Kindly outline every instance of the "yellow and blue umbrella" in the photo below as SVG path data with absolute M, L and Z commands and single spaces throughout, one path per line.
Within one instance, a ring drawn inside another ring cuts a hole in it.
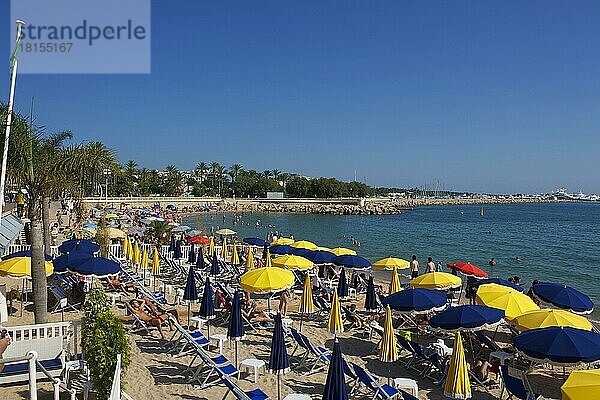
M 562 400 L 583 400 L 600 399 L 600 369 L 594 369 L 592 370 L 573 370 L 561 388 L 562 396 Z
M 254 264 L 254 258 L 253 253 L 251 248 L 249 248 L 245 265 L 245 272 L 247 272 L 253 269 L 254 269 L 255 265 Z
M 307 273 L 306 275 L 303 290 L 299 306 L 299 312 L 301 313 L 300 330 L 301 331 L 303 319 L 304 314 L 310 314 L 314 312 L 314 305 L 312 295 L 312 287 L 310 277 Z
M 231 263 L 234 265 L 239 265 L 240 263 L 239 255 L 238 253 L 236 244 L 234 243 L 232 246 L 232 252 Z
M 338 333 L 342 333 L 344 331 L 344 327 L 341 313 L 339 300 L 338 296 L 337 291 L 334 290 L 332 299 L 331 308 L 328 320 L 327 328 L 329 332 L 337 336 Z
M 460 332 L 456 332 L 455 337 L 452 356 L 449 365 L 444 388 L 444 396 L 454 399 L 467 399 L 472 397 L 471 389 L 466 360 Z
M 389 295 L 393 294 L 402 290 L 400 280 L 396 268 L 392 268 L 392 274 L 390 283 L 389 288 Z
M 390 306 L 386 306 L 384 326 L 384 330 L 381 343 L 379 350 L 379 360 L 386 363 L 390 363 L 394 362 L 398 360 L 397 342 L 393 326 L 392 316 Z M 388 366 L 388 386 L 390 382 L 389 370 Z

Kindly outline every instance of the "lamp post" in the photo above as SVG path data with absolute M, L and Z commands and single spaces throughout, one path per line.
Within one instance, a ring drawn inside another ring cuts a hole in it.
M 105 169 L 104 168 L 103 173 L 105 177 L 105 195 L 106 203 L 108 206 L 108 183 L 109 177 L 112 173 L 110 169 Z

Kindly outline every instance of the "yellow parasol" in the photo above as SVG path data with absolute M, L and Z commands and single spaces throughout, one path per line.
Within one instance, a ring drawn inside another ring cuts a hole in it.
M 573 370 L 561 388 L 562 396 L 562 400 L 585 400 L 600 399 L 600 369 L 593 369 L 591 370 Z
M 335 335 L 344 331 L 344 329 L 338 296 L 336 290 L 334 290 L 332 299 L 331 308 L 328 321 L 327 328 L 329 332 Z
M 124 238 L 127 236 L 124 231 L 123 231 L 119 229 L 110 227 L 108 230 L 109 237 L 112 239 Z
M 446 290 L 452 288 L 456 288 L 461 286 L 462 282 L 461 278 L 457 276 L 448 273 L 442 272 L 432 272 L 421 275 L 414 279 L 410 280 L 410 286 L 417 288 L 423 288 L 439 290 Z
M 466 361 L 460 332 L 456 332 L 452 355 L 449 366 L 444 387 L 444 395 L 453 399 L 467 399 L 472 397 L 467 365 Z
M 565 327 L 565 326 L 591 331 L 593 327 L 590 321 L 584 317 L 565 310 L 551 309 L 542 309 L 540 310 L 530 311 L 518 316 L 512 320 L 518 330 L 522 331 L 553 326 Z
M 152 274 L 156 276 L 156 275 L 160 274 L 160 263 L 159 256 L 157 248 L 155 248 L 153 254 L 152 270 Z
M 349 249 L 341 247 L 338 247 L 330 250 L 329 251 L 337 256 L 346 255 L 355 255 L 357 254 L 356 251 Z
M 228 254 L 227 240 L 228 239 L 224 238 L 222 244 L 220 255 L 223 260 L 224 260 L 227 258 Z
M 253 253 L 251 247 L 249 247 L 246 261 L 245 266 L 245 272 L 247 272 L 253 269 L 254 269 L 255 265 L 254 264 L 254 258 Z
M 268 293 L 281 291 L 290 288 L 294 283 L 294 276 L 292 272 L 284 269 L 272 267 L 266 267 L 264 268 L 254 269 L 241 275 L 240 278 L 240 286 L 245 290 L 254 293 Z
M 315 244 L 309 241 L 303 241 L 297 241 L 295 242 L 290 245 L 291 247 L 304 249 L 313 250 L 317 248 L 318 246 Z
M 506 286 L 491 283 L 479 286 L 476 297 L 476 303 L 499 309 L 504 310 L 506 319 L 511 320 L 527 312 L 541 309 L 535 304 L 531 298 L 516 290 Z
M 315 311 L 314 306 L 312 295 L 312 287 L 310 277 L 307 273 L 306 275 L 303 290 L 299 306 L 299 313 L 301 313 L 300 330 L 301 332 L 303 319 L 304 314 L 310 314 Z
M 223 228 L 216 231 L 216 234 L 225 236 L 234 235 L 236 234 L 236 232 L 232 230 L 227 228 Z
M 131 243 L 128 236 L 127 235 L 124 239 L 122 246 L 122 249 L 123 255 L 126 259 L 129 253 L 129 248 L 131 247 Z
M 390 283 L 389 288 L 389 295 L 393 294 L 402 290 L 400 280 L 396 268 L 392 268 L 392 274 Z
M 31 257 L 15 257 L 0 262 L 0 276 L 5 276 L 13 278 L 20 278 L 31 277 Z M 50 276 L 53 272 L 53 266 L 51 262 L 45 261 L 46 276 Z
M 140 264 L 141 260 L 141 256 L 139 246 L 137 241 L 136 241 L 133 248 L 133 258 L 132 262 L 137 265 Z
M 372 264 L 372 267 L 378 269 L 392 270 L 397 269 L 404 269 L 409 268 L 410 264 L 409 262 L 403 259 L 396 258 L 392 257 L 387 257 L 376 262 Z
M 214 254 L 215 250 L 214 238 L 211 235 L 210 239 L 209 248 L 209 256 L 212 256 Z
M 141 268 L 148 269 L 149 269 L 149 257 L 148 252 L 146 248 L 144 248 L 142 252 L 141 261 Z
M 313 251 L 324 251 L 331 252 L 331 248 L 321 246 L 317 246 Z
M 232 246 L 232 252 L 231 263 L 234 265 L 239 265 L 240 263 L 239 255 L 238 253 L 236 244 L 234 243 Z
M 265 263 L 265 267 L 272 267 L 272 263 L 270 251 L 268 250 L 267 250 Z
M 300 256 L 292 255 L 286 255 L 275 258 L 271 261 L 273 266 L 287 269 L 292 270 L 305 270 L 309 269 L 313 267 L 313 263 L 305 258 Z
M 396 338 L 393 326 L 392 316 L 390 307 L 387 304 L 385 312 L 384 330 L 379 351 L 379 360 L 383 362 L 389 363 L 394 362 L 398 360 L 398 355 Z
M 293 241 L 295 240 L 288 238 L 282 237 L 270 243 L 271 246 L 278 245 L 289 245 L 295 242 Z

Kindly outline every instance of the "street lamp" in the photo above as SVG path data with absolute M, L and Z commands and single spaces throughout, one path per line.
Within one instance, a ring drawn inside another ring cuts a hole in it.
M 105 177 L 105 192 L 106 204 L 108 204 L 108 184 L 109 176 L 113 174 L 112 173 L 110 169 L 105 169 L 103 170 L 103 174 Z

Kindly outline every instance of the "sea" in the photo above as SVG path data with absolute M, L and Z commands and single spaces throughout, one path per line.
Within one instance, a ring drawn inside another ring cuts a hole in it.
M 423 269 L 428 257 L 443 264 L 456 261 L 467 261 L 480 267 L 490 275 L 505 278 L 519 276 L 527 290 L 533 280 L 564 283 L 589 295 L 597 306 L 592 315 L 593 320 L 600 320 L 600 203 L 582 203 L 541 203 L 484 205 L 466 205 L 419 207 L 394 215 L 360 216 L 276 213 L 203 214 L 185 219 L 182 223 L 209 232 L 211 225 L 215 230 L 226 227 L 237 231 L 240 239 L 251 236 L 266 238 L 269 233 L 277 232 L 286 236 L 292 235 L 297 240 L 309 240 L 321 246 L 352 248 L 372 262 L 391 255 L 408 260 L 415 254 Z M 496 262 L 494 268 L 488 265 L 493 256 Z

